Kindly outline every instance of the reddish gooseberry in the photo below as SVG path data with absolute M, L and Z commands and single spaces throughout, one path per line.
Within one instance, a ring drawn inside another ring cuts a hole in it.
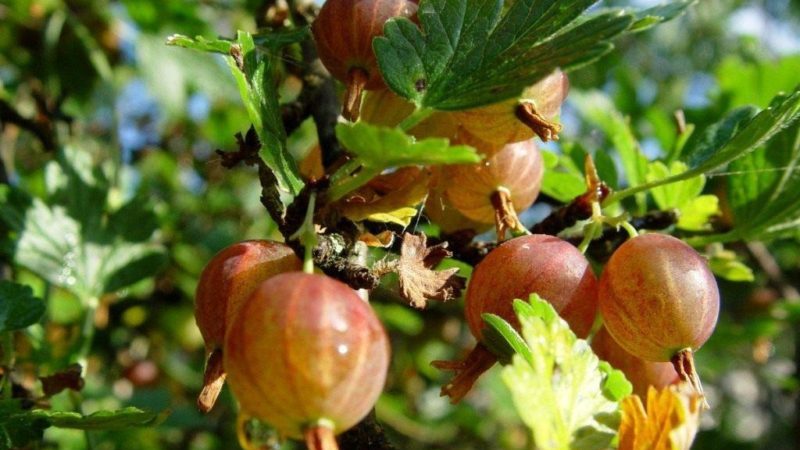
M 291 248 L 281 243 L 263 240 L 254 240 L 241 242 L 230 246 L 217 253 L 205 267 L 200 277 L 196 292 L 195 309 L 196 321 L 205 342 L 207 358 L 203 389 L 198 399 L 198 408 L 205 413 L 213 407 L 226 375 L 222 365 L 222 349 L 227 326 L 243 302 L 249 297 L 259 284 L 268 278 L 283 272 L 299 270 L 303 265 Z
M 557 139 L 557 135 L 561 128 L 559 124 L 549 121 L 557 116 L 569 90 L 569 83 L 567 75 L 557 70 L 550 75 L 525 90 L 519 98 L 484 107 L 455 113 L 457 119 L 466 130 L 478 138 L 493 144 L 498 145 L 530 139 L 536 134 L 545 142 L 552 139 Z
M 224 351 L 225 364 L 230 385 L 244 412 L 273 426 L 284 436 L 299 439 L 305 438 L 311 449 L 336 449 L 334 435 L 351 428 L 371 410 L 382 390 L 388 369 L 390 348 L 384 328 L 370 306 L 345 284 L 323 275 L 293 272 L 275 276 L 262 283 L 244 304 L 229 328 Z
M 648 361 L 671 361 L 682 380 L 690 382 L 701 395 L 702 388 L 694 368 L 693 353 L 703 345 L 713 332 L 719 314 L 719 291 L 715 280 L 705 260 L 693 249 L 681 240 L 668 235 L 654 233 L 641 235 L 628 240 L 614 252 L 603 272 L 599 286 L 599 304 L 606 328 L 618 343 L 630 353 Z
M 481 314 L 488 313 L 496 314 L 518 328 L 519 324 L 513 309 L 513 299 L 527 299 L 533 292 L 552 304 L 554 308 L 569 324 L 577 336 L 586 338 L 594 322 L 597 310 L 597 281 L 588 261 L 574 246 L 556 237 L 545 235 L 531 235 L 516 238 L 504 243 L 488 254 L 475 268 L 466 293 L 465 315 L 471 332 L 479 342 L 463 362 L 435 362 L 435 367 L 457 371 L 455 378 L 442 389 L 442 394 L 450 396 L 453 402 L 459 401 L 470 389 L 479 376 L 493 365 L 498 359 L 482 344 L 484 324 Z
M 482 223 L 497 223 L 500 240 L 503 227 L 521 229 L 516 213 L 527 209 L 535 200 L 539 194 L 543 177 L 544 165 L 541 153 L 533 140 L 529 140 L 506 145 L 479 164 L 450 166 L 443 171 L 448 183 L 445 190 L 445 194 L 449 203 L 470 220 Z
M 312 31 L 320 59 L 333 76 L 346 84 L 346 89 L 343 113 L 348 120 L 358 120 L 362 92 L 366 89 L 372 90 L 384 87 L 384 83 L 378 67 L 372 45 L 373 39 L 383 34 L 384 23 L 392 17 L 412 17 L 417 11 L 417 4 L 407 0 L 327 0 L 321 8 L 318 16 L 312 25 Z
M 653 362 L 644 360 L 629 353 L 617 343 L 605 328 L 601 328 L 592 339 L 591 346 L 599 358 L 607 362 L 617 369 L 621 370 L 633 385 L 634 393 L 645 399 L 649 385 L 659 389 L 678 381 L 679 377 L 672 364 L 665 362 Z

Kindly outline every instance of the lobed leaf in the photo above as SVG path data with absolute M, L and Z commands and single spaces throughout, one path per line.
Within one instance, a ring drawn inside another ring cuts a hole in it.
M 514 309 L 521 325 L 522 343 L 510 326 L 498 318 L 487 316 L 487 323 L 501 336 L 508 336 L 508 346 L 512 348 L 524 345 L 525 349 L 514 354 L 510 365 L 504 367 L 502 377 L 513 396 L 515 406 L 523 421 L 532 431 L 536 448 L 547 449 L 575 448 L 580 449 L 603 449 L 608 447 L 616 435 L 616 428 L 619 421 L 618 402 L 633 389 L 622 373 L 599 361 L 586 341 L 577 338 L 564 320 L 560 318 L 550 304 L 533 294 L 528 302 L 515 300 Z
M 362 186 L 385 169 L 419 165 L 464 164 L 480 162 L 481 158 L 473 148 L 465 145 L 450 146 L 448 138 L 427 138 L 419 141 L 399 129 L 372 125 L 362 122 L 352 124 L 338 124 L 336 130 L 337 137 L 342 145 L 355 157 L 333 175 L 330 195 L 334 200 Z
M 398 94 L 411 100 L 418 106 L 443 110 L 459 110 L 482 106 L 517 97 L 526 86 L 530 86 L 556 69 L 570 70 L 592 62 L 613 48 L 610 40 L 624 33 L 632 24 L 635 17 L 621 10 L 605 11 L 593 16 L 581 16 L 595 1 L 517 0 L 504 11 L 502 0 L 423 0 L 419 6 L 418 15 L 421 29 L 407 19 L 393 19 L 386 23 L 383 36 L 375 39 L 374 46 L 379 66 L 389 87 Z

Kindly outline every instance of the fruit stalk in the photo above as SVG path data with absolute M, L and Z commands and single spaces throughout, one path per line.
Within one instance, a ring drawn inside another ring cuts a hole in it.
M 691 348 L 687 348 L 674 355 L 671 361 L 679 375 L 681 381 L 689 383 L 702 400 L 702 407 L 705 409 L 711 409 L 705 397 L 700 378 L 696 370 L 693 357 L 693 352 Z
M 365 87 L 369 79 L 368 73 L 363 69 L 359 67 L 353 67 L 348 73 L 342 115 L 349 121 L 354 122 L 358 120 L 360 112 L 361 101 Z
M 319 424 L 309 428 L 305 431 L 304 436 L 306 445 L 309 450 L 340 450 L 335 439 L 334 432 L 331 428 L 323 424 Z

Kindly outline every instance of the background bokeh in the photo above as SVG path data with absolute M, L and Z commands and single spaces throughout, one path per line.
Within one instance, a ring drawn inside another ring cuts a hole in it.
M 89 154 L 106 179 L 110 204 L 122 205 L 135 198 L 148 213 L 131 223 L 131 232 L 154 229 L 151 240 L 166 249 L 166 258 L 155 263 L 152 277 L 97 299 L 96 332 L 88 359 L 86 386 L 81 394 L 62 393 L 51 400 L 54 408 L 92 411 L 129 405 L 171 413 L 159 427 L 110 432 L 81 432 L 49 428 L 42 449 L 235 449 L 236 404 L 226 389 L 215 411 L 203 417 L 193 407 L 201 382 L 204 351 L 193 317 L 193 294 L 200 270 L 217 250 L 243 239 L 278 236 L 259 201 L 260 187 L 253 170 L 225 170 L 213 150 L 234 148 L 233 134 L 247 129 L 248 119 L 228 70 L 220 57 L 164 46 L 168 35 L 234 36 L 237 29 L 254 30 L 265 5 L 259 0 L 5 0 L 0 3 L 0 99 L 27 116 L 35 116 L 38 102 L 48 104 L 54 120 L 48 122 L 71 146 Z M 630 120 L 647 155 L 656 156 L 670 146 L 672 113 L 680 108 L 698 128 L 717 121 L 725 112 L 744 104 L 763 106 L 779 91 L 800 82 L 800 0 L 702 0 L 683 17 L 621 41 L 613 53 L 571 75 L 573 90 L 601 89 Z M 753 282 L 721 282 L 723 308 L 717 332 L 696 357 L 712 410 L 703 418 L 695 449 L 792 449 L 800 442 L 799 404 L 800 314 L 794 305 L 800 281 L 800 240 L 792 238 L 764 244 L 738 244 L 730 246 L 756 274 Z M 461 320 L 461 303 L 436 304 L 423 313 L 407 307 L 382 290 L 373 303 L 392 334 L 393 356 L 387 389 L 377 406 L 377 417 L 400 449 L 513 449 L 526 447 L 530 434 L 518 418 L 496 369 L 488 373 L 464 403 L 454 407 L 438 394 L 448 375 L 431 368 L 430 360 L 457 358 L 472 342 Z M 18 344 L 19 362 L 33 375 L 62 370 L 80 339 L 85 298 L 6 261 L 3 274 L 30 285 L 48 302 L 47 319 Z M 30 133 L 8 125 L 0 135 L 4 181 L 42 198 L 50 198 L 52 152 Z M 589 152 L 602 151 L 608 145 L 568 102 L 561 115 L 566 128 L 561 143 L 580 142 Z M 313 144 L 313 125 L 308 123 L 289 139 L 292 153 L 301 158 Z M 656 1 L 604 1 L 600 6 L 649 6 Z M 727 175 L 711 176 L 708 190 L 722 193 Z M 281 89 L 287 99 L 297 90 L 290 80 Z

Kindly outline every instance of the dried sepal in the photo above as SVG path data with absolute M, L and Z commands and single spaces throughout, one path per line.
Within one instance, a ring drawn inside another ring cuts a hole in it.
M 687 383 L 665 387 L 659 391 L 652 387 L 648 390 L 646 409 L 638 395 L 627 396 L 622 402 L 622 418 L 619 434 L 619 450 L 634 450 L 645 448 L 656 450 L 689 450 L 698 429 L 703 400 Z

